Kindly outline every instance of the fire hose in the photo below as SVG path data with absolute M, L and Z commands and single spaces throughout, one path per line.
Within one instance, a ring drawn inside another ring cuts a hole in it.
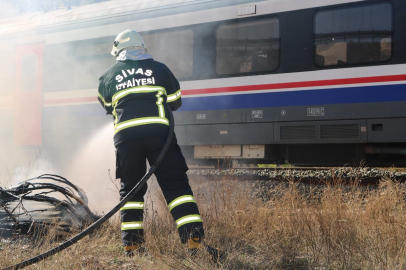
M 71 246 L 83 238 L 91 233 L 100 226 L 122 208 L 132 197 L 135 194 L 141 189 L 156 170 L 161 162 L 165 156 L 170 146 L 173 137 L 174 131 L 174 121 L 172 112 L 170 108 L 168 108 L 169 114 L 169 130 L 166 142 L 156 160 L 145 175 L 143 177 L 134 187 L 115 207 L 111 209 L 108 213 L 101 217 L 95 222 L 83 231 L 66 241 L 60 244 L 60 245 L 41 254 L 19 263 L 2 269 L 3 270 L 14 270 L 21 269 L 28 266 L 41 261 L 57 253 L 58 253 Z

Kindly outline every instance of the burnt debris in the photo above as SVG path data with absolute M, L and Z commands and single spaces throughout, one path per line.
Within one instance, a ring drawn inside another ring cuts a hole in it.
M 0 188 L 0 238 L 7 238 L 25 235 L 34 235 L 40 232 L 45 232 L 51 227 L 56 229 L 56 236 L 64 237 L 68 233 L 74 229 L 80 230 L 85 226 L 95 221 L 98 217 L 89 209 L 87 196 L 85 195 L 84 191 L 63 177 L 56 175 L 46 174 L 35 178 L 29 179 L 7 189 Z

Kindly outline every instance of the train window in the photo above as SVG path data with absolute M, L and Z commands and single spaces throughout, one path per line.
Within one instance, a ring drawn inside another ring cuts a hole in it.
M 322 67 L 327 66 L 381 62 L 389 60 L 392 54 L 393 31 L 392 18 L 392 5 L 388 3 L 366 4 L 365 5 L 324 10 L 317 13 L 314 20 L 315 33 L 315 64 Z
M 194 35 L 192 30 L 174 30 L 170 31 L 142 34 L 144 41 L 149 53 L 153 56 L 154 60 L 159 61 L 167 65 L 178 79 L 187 78 L 191 77 L 193 73 Z
M 218 75 L 232 75 L 262 72 L 267 72 L 276 70 L 279 66 L 280 37 L 279 26 L 279 20 L 276 18 L 268 18 L 252 21 L 240 21 L 221 25 L 217 28 L 216 39 L 216 70 Z
M 34 91 L 36 87 L 37 67 L 37 59 L 36 55 L 27 55 L 23 57 L 22 62 L 22 71 L 21 75 L 22 81 L 22 91 Z

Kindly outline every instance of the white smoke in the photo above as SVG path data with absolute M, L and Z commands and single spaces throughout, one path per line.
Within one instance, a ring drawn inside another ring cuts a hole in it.
M 52 163 L 48 160 L 44 158 L 37 158 L 30 164 L 26 166 L 22 166 L 15 168 L 14 173 L 12 180 L 11 185 L 14 185 L 25 180 L 37 177 L 44 174 L 59 174 L 58 171 Z

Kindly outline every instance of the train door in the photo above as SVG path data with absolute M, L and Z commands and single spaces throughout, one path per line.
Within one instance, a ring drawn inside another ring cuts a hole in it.
M 43 96 L 42 87 L 43 65 L 43 44 L 35 44 L 33 45 L 17 47 L 16 52 L 16 78 L 14 96 L 14 136 L 16 144 L 22 146 L 39 146 L 42 142 L 42 110 Z

